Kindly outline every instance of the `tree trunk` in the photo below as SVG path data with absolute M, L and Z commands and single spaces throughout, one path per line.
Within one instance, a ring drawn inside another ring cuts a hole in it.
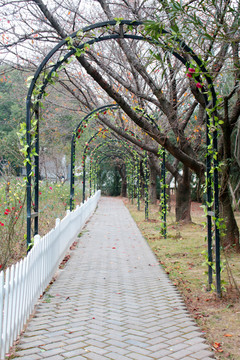
M 127 181 L 126 172 L 126 168 L 125 164 L 121 164 L 123 165 L 117 167 L 119 173 L 122 180 L 121 187 L 121 196 L 123 197 L 127 197 Z
M 166 183 L 168 187 L 166 188 L 167 200 L 167 207 L 169 213 L 171 210 L 171 190 L 170 185 L 174 177 L 170 172 L 167 175 L 166 179 Z
M 191 176 L 189 168 L 188 169 L 185 165 L 183 168 L 183 174 L 182 179 L 178 180 L 178 184 L 176 192 L 176 221 L 179 222 L 191 222 L 191 188 L 190 184 Z
M 226 185 L 222 190 L 219 197 L 220 203 L 220 218 L 223 218 L 226 226 L 226 228 L 224 231 L 225 235 L 221 237 L 222 245 L 226 248 L 234 247 L 236 251 L 240 252 L 239 236 L 239 229 L 235 219 L 234 214 L 231 203 L 231 198 L 229 193 L 229 189 Z
M 127 184 L 126 180 L 124 180 L 126 181 L 122 180 L 121 189 L 121 196 L 123 197 L 127 197 Z

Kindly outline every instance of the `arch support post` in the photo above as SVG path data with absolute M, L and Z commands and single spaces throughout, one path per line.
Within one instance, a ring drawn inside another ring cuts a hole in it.
M 216 155 L 213 160 L 214 172 L 214 200 L 215 222 L 215 251 L 216 273 L 216 288 L 218 296 L 221 297 L 221 271 L 220 250 L 220 239 L 219 218 L 219 192 L 218 171 L 218 165 L 219 165 L 217 152 L 218 148 L 217 140 L 218 132 L 215 130 L 213 134 L 213 143 L 214 151 Z
M 26 200 L 27 206 L 27 252 L 31 249 L 32 237 L 32 217 L 34 220 L 34 228 L 33 233 L 34 235 L 38 234 L 39 214 L 38 215 L 39 205 L 39 102 L 35 103 L 34 115 L 34 119 L 36 123 L 34 125 L 34 134 L 35 135 L 31 135 L 32 131 L 31 112 L 31 108 L 32 104 L 31 102 L 31 98 L 28 96 L 26 104 L 27 109 L 26 122 L 26 131 L 27 153 L 26 171 L 27 177 L 27 188 L 26 192 L 27 202 Z M 34 208 L 34 212 L 32 212 L 32 178 L 34 175 Z M 34 158 L 34 165 L 32 162 Z M 33 136 L 35 137 L 33 142 Z M 33 149 L 33 154 L 31 153 Z
M 162 207 L 161 211 L 162 227 L 162 234 L 165 239 L 166 239 L 167 232 L 166 229 L 167 226 L 166 221 L 167 210 L 166 197 L 166 166 L 165 164 L 166 160 L 166 156 L 165 149 L 163 149 L 162 154 L 161 174 L 161 180 L 162 186 L 161 193 Z
M 137 208 L 139 212 L 140 210 L 140 160 L 137 160 Z
M 35 136 L 35 150 L 36 154 L 34 157 L 34 171 L 35 175 L 34 192 L 35 192 L 34 197 L 34 236 L 38 234 L 39 230 L 38 228 L 39 224 L 39 179 L 40 175 L 39 170 L 39 102 L 37 105 L 37 110 L 36 108 L 35 115 L 37 120 Z
M 208 252 L 208 291 L 210 291 L 212 286 L 213 278 L 213 272 L 212 267 L 213 263 L 212 246 L 212 216 L 214 215 L 212 211 L 211 212 L 212 206 L 211 207 L 212 199 L 212 184 L 211 163 L 211 157 L 209 153 L 207 153 L 206 162 L 206 173 L 207 179 L 206 178 L 207 187 L 207 230 Z M 210 120 L 208 115 L 207 114 L 206 131 L 206 138 L 207 150 L 210 145 L 210 139 L 209 132 Z
M 145 220 L 148 220 L 149 218 L 149 201 L 148 184 L 148 169 L 147 156 L 147 152 L 145 152 L 144 161 L 143 159 L 144 175 L 144 189 L 145 207 Z
M 92 194 L 92 165 L 91 161 L 92 161 L 90 158 L 90 162 L 89 177 L 89 195 L 91 198 Z
M 86 180 L 86 166 L 85 155 L 84 153 L 83 160 L 83 189 L 82 200 L 83 204 L 85 200 L 85 196 Z
M 31 156 L 31 117 L 30 113 L 31 103 L 31 98 L 28 98 L 26 104 L 27 108 L 26 123 L 26 131 L 27 151 L 27 156 L 29 160 L 26 165 L 26 194 L 27 200 L 26 198 L 27 214 L 27 252 L 29 248 L 31 243 L 31 169 L 32 171 L 31 166 L 30 160 Z
M 74 187 L 75 177 L 74 179 L 75 173 L 75 152 L 76 142 L 76 138 L 75 134 L 72 138 L 71 147 L 71 167 L 70 172 L 71 170 L 70 179 L 70 211 L 74 210 L 73 209 L 74 203 Z
M 219 298 L 222 294 L 221 285 L 221 271 L 220 248 L 220 233 L 219 210 L 219 192 L 218 169 L 219 164 L 218 157 L 218 143 L 217 139 L 218 135 L 218 131 L 215 129 L 211 135 L 210 130 L 210 123 L 212 121 L 216 129 L 214 113 L 212 115 L 213 119 L 211 121 L 209 116 L 207 114 L 207 120 L 206 131 L 207 137 L 206 142 L 208 151 L 207 156 L 206 162 L 207 190 L 207 226 L 208 248 L 208 290 L 211 290 L 213 281 L 213 219 L 214 221 L 215 251 L 215 264 L 216 286 L 216 291 Z M 216 104 L 216 95 L 214 92 L 213 102 L 213 106 L 217 105 Z M 211 147 L 213 155 L 208 152 Z M 213 168 L 213 175 L 212 172 L 212 166 Z

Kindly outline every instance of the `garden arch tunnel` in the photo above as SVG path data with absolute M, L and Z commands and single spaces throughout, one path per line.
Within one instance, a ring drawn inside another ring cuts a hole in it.
M 99 116 L 99 114 L 105 114 L 110 111 L 111 112 L 121 109 L 119 104 L 109 104 L 107 105 L 101 106 L 92 110 L 83 118 L 81 120 L 73 133 L 71 143 L 71 163 L 70 186 L 70 211 L 73 207 L 74 193 L 74 180 L 75 166 L 76 144 L 76 140 L 80 137 L 83 132 L 85 127 L 89 124 L 89 122 L 93 120 Z M 161 178 L 163 185 L 163 210 L 164 208 L 163 215 L 163 220 L 166 224 L 166 200 L 165 181 L 166 183 L 165 174 L 165 151 L 163 147 L 161 166 Z M 142 109 L 135 109 L 140 113 L 146 118 L 158 129 L 160 129 L 154 118 L 145 113 Z M 124 131 L 133 136 L 138 140 L 139 140 L 131 130 L 125 129 Z M 85 195 L 84 186 L 85 182 L 83 178 L 83 202 L 85 199 Z
M 126 159 L 126 155 L 124 153 L 124 156 L 122 154 L 114 153 L 107 154 L 103 152 L 102 154 L 101 152 L 102 157 L 95 160 L 95 167 L 94 171 L 97 172 L 98 172 L 98 168 L 104 160 L 109 159 L 121 159 L 123 163 L 124 163 Z M 90 180 L 91 182 L 91 178 L 90 176 Z M 90 194 L 91 196 L 91 192 L 90 190 Z M 123 157 L 125 156 L 125 158 Z
M 99 186 L 101 190 L 100 179 L 100 177 L 101 163 L 110 161 L 113 166 L 119 167 L 119 165 L 125 166 L 126 170 L 126 179 L 129 175 L 128 170 L 129 172 L 128 166 L 129 162 L 133 162 L 134 160 L 129 156 L 123 151 L 118 152 L 116 148 L 115 152 L 113 148 L 113 151 L 105 151 L 107 152 L 102 151 L 97 157 L 94 162 L 96 164 L 94 164 L 97 180 L 98 188 Z M 129 195 L 131 190 L 131 195 L 133 198 L 133 188 L 129 183 L 127 179 L 127 190 L 127 191 Z M 127 159 L 127 163 L 126 165 L 126 161 Z
M 203 62 L 183 40 L 178 38 L 172 33 L 161 28 L 161 39 L 166 38 L 168 42 L 157 40 L 150 36 L 142 35 L 138 30 L 145 24 L 141 21 L 123 20 L 112 20 L 88 26 L 79 31 L 75 32 L 68 37 L 59 42 L 49 53 L 44 59 L 38 68 L 32 80 L 27 97 L 26 106 L 27 110 L 26 121 L 26 132 L 27 142 L 26 146 L 27 180 L 27 244 L 30 245 L 31 241 L 31 219 L 34 218 L 35 226 L 35 232 L 38 232 L 38 223 L 39 161 L 38 157 L 39 153 L 39 123 L 40 103 L 45 94 L 45 90 L 49 82 L 53 82 L 58 70 L 61 70 L 73 55 L 80 61 L 82 55 L 87 49 L 87 48 L 95 43 L 116 39 L 131 39 L 139 41 L 145 41 L 160 47 L 169 52 L 173 55 L 185 65 L 187 70 L 192 65 L 181 54 L 182 52 L 187 54 L 199 69 L 199 73 L 205 80 L 208 85 L 202 86 L 201 90 L 207 111 L 206 118 L 206 142 L 207 148 L 212 147 L 213 158 L 208 150 L 206 158 L 207 183 L 207 207 L 208 211 L 207 215 L 208 237 L 208 261 L 212 264 L 212 218 L 215 219 L 215 238 L 217 291 L 220 296 L 221 291 L 220 270 L 220 240 L 218 223 L 219 223 L 218 177 L 217 136 L 217 130 L 215 126 L 211 138 L 210 133 L 210 123 L 216 124 L 214 113 L 216 102 L 216 95 L 211 77 L 208 73 Z M 32 201 L 31 186 L 31 180 L 33 173 L 33 169 L 35 173 L 35 182 L 34 186 L 35 200 L 34 212 L 32 212 L 31 205 Z M 82 41 L 80 37 L 99 29 L 104 32 L 98 36 L 93 34 L 91 39 L 87 41 Z M 214 187 L 212 190 L 211 177 L 211 165 L 213 161 Z M 124 111 L 130 116 L 134 114 L 131 108 L 125 106 Z M 116 94 L 108 94 L 122 106 L 121 102 Z M 209 283 L 212 284 L 212 267 L 209 265 Z M 58 60 L 53 64 L 48 64 L 49 60 L 58 55 Z M 145 126 L 141 119 L 135 116 L 136 124 Z M 177 51 L 172 48 L 170 39 L 180 49 Z M 212 191 L 214 196 L 214 211 L 212 211 Z M 164 147 L 167 148 L 167 143 L 163 142 Z M 74 44 L 74 40 L 78 40 L 79 43 Z M 147 133 L 150 128 L 144 128 Z M 96 80 L 94 74 L 90 75 Z M 104 89 L 107 93 L 109 89 Z M 196 78 L 198 81 L 201 77 Z M 108 34 L 104 34 L 107 30 Z
M 131 149 L 131 145 L 126 143 L 122 140 L 109 138 L 109 139 L 103 141 L 105 142 L 98 143 L 95 148 L 93 148 L 90 152 L 90 159 L 95 159 L 95 163 L 99 156 L 99 154 L 106 156 L 106 149 L 104 148 L 107 148 L 108 154 L 115 154 L 115 156 L 119 156 L 120 153 L 122 155 L 120 156 L 125 156 L 125 163 L 126 165 L 126 160 L 135 161 L 135 157 L 141 156 L 137 153 L 137 151 L 132 148 Z M 85 154 L 83 157 L 83 167 L 84 169 L 85 158 Z M 83 176 L 84 179 L 83 184 L 83 189 L 85 186 L 85 176 Z M 93 137 L 90 139 L 94 139 L 94 135 Z
M 116 104 L 111 104 L 102 106 L 93 110 L 82 119 L 81 120 L 73 133 L 71 144 L 71 166 L 70 189 L 70 211 L 73 207 L 74 195 L 74 176 L 75 168 L 76 146 L 76 140 L 79 138 L 90 121 L 98 117 L 100 113 L 105 114 L 114 110 L 120 109 L 120 106 Z M 85 200 L 85 153 L 88 147 L 86 144 L 83 154 L 83 203 Z M 97 136 L 102 132 L 107 131 L 107 129 L 102 129 L 94 134 L 86 143 L 90 143 Z M 138 136 L 134 134 L 134 132 L 128 129 L 125 129 L 124 132 L 130 135 L 136 139 L 136 140 L 141 141 L 141 140 Z M 161 165 L 162 171 L 162 175 L 164 179 L 163 183 L 165 183 L 165 156 L 163 156 L 163 160 Z M 157 128 L 158 126 L 153 118 L 146 114 L 142 114 L 150 121 L 154 124 Z M 163 192 L 164 196 L 163 208 L 166 210 L 166 193 L 164 188 Z M 140 108 L 136 111 L 143 113 L 143 112 Z M 146 212 L 146 217 L 148 217 L 148 209 Z M 118 140 L 124 145 L 125 145 L 122 140 Z M 166 211 L 162 212 L 166 214 Z M 124 130 L 121 128 L 122 132 Z M 129 145 L 129 147 L 133 145 Z M 166 222 L 166 215 L 165 220 Z

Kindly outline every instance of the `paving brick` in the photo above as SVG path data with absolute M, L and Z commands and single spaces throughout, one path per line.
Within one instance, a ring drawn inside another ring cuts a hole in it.
M 25 350 L 38 347 L 43 344 L 41 340 L 35 340 L 35 336 L 33 339 L 28 339 L 28 341 L 22 342 L 20 344 L 19 343 L 17 347 L 22 350 Z
M 21 360 L 38 360 L 43 358 L 41 356 L 36 354 L 33 354 L 29 356 L 28 355 L 24 356 L 16 356 L 16 358 L 21 358 Z
M 171 355 L 173 358 L 178 360 L 184 357 L 186 357 L 191 354 L 191 351 L 187 349 L 183 349 L 183 350 L 178 351 L 171 354 Z
M 84 359 L 99 360 L 106 360 L 106 357 L 95 353 L 86 353 L 85 352 Z
M 132 353 L 128 354 L 128 357 L 135 360 L 152 360 L 153 358 L 148 356 L 137 353 L 133 352 L 135 353 Z
M 118 341 L 114 339 L 108 339 L 106 342 L 106 343 L 111 344 L 117 347 L 124 348 L 128 346 L 130 345 L 128 344 L 127 343 L 122 341 Z
M 85 350 L 89 352 L 94 352 L 94 353 L 102 355 L 108 353 L 106 352 L 110 352 L 107 349 L 99 348 L 95 346 L 88 346 L 84 348 L 86 349 Z
M 59 342 L 55 342 L 47 344 L 42 344 L 41 348 L 45 349 L 46 350 L 56 349 L 64 347 L 67 344 L 61 341 Z
M 30 357 L 36 355 L 40 356 L 41 354 L 41 350 L 38 348 L 30 348 L 32 349 L 27 349 L 21 350 L 16 352 L 16 356 L 19 357 L 28 357 L 28 356 Z
M 104 348 L 110 345 L 106 344 L 108 343 L 98 341 L 93 339 L 88 339 L 83 342 L 86 344 L 85 346 L 91 345 L 94 346 L 101 348 Z
M 114 352 L 121 355 L 125 355 L 130 352 L 130 349 L 129 348 L 127 349 L 119 347 L 112 345 L 110 346 L 109 346 L 105 348 L 104 349 L 108 352 Z
M 43 351 L 41 354 L 42 358 L 45 358 L 43 359 L 51 357 L 52 359 L 55 356 L 60 356 L 64 350 L 60 348 L 54 348 L 54 349 Z
M 201 351 L 204 350 L 209 349 L 209 345 L 208 345 L 205 343 L 198 343 L 189 347 L 187 348 L 193 352 L 191 353 L 196 353 Z
M 148 349 L 145 349 L 140 347 L 134 346 L 130 346 L 127 348 L 127 352 L 125 353 L 129 352 L 133 352 L 144 355 L 148 355 L 152 352 L 151 351 L 148 347 Z
M 205 358 L 209 357 L 213 354 L 209 351 L 207 350 L 200 350 L 202 351 L 195 352 L 197 353 L 192 355 L 194 356 L 198 356 L 196 357 L 200 360 L 204 359 L 205 360 Z
M 87 346 L 87 344 L 80 341 L 74 343 L 72 343 L 68 345 L 64 344 L 66 345 L 63 346 L 64 350 L 68 351 L 73 350 L 80 348 L 83 348 Z
M 162 359 L 162 357 L 163 357 L 170 354 L 171 356 L 172 354 L 172 352 L 170 350 L 166 349 L 162 349 L 160 350 L 155 352 L 151 354 L 155 359 Z
M 62 355 L 63 356 L 65 357 L 63 358 L 72 358 L 72 357 L 81 355 L 82 357 L 83 353 L 85 355 L 86 353 L 84 349 L 78 348 L 76 349 L 75 349 L 71 351 L 66 351 L 66 352 L 64 351 Z
M 154 345 L 149 347 L 148 346 L 148 350 L 149 350 L 153 352 L 155 352 L 162 349 L 166 349 L 169 348 L 169 344 L 168 344 L 164 342 L 159 342 Z
M 108 358 L 112 360 L 131 360 L 133 359 L 128 357 L 128 356 L 115 353 L 112 352 L 107 354 L 106 355 L 105 360 L 106 360 L 106 358 Z M 100 359 L 95 359 L 98 360 Z
M 138 346 L 136 347 L 141 347 L 145 348 L 149 346 L 148 345 L 146 342 L 140 341 L 133 339 L 129 339 L 131 340 L 126 340 L 127 343 L 133 345 Z

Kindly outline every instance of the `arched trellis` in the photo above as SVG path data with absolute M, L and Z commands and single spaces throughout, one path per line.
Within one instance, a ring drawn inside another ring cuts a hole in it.
M 113 20 L 91 25 L 82 29 L 81 34 L 85 34 L 93 30 L 100 29 L 104 29 L 108 31 L 113 27 L 112 33 L 107 35 L 103 34 L 97 37 L 94 34 L 92 39 L 75 45 L 73 43 L 80 35 L 79 31 L 75 32 L 68 37 L 59 42 L 49 53 L 44 59 L 38 68 L 31 83 L 27 97 L 26 105 L 27 109 L 26 122 L 27 152 L 27 244 L 30 245 L 31 241 L 31 219 L 34 218 L 34 233 L 38 233 L 38 213 L 39 199 L 38 200 L 39 187 L 39 106 L 47 85 L 54 77 L 72 55 L 80 56 L 86 47 L 98 42 L 121 38 L 147 41 L 155 45 L 160 46 L 165 50 L 170 52 L 188 68 L 191 64 L 180 55 L 183 50 L 196 63 L 200 70 L 200 74 L 204 77 L 207 83 L 208 91 L 212 95 L 209 100 L 203 85 L 202 92 L 204 99 L 206 108 L 215 110 L 216 103 L 216 95 L 211 77 L 208 73 L 203 62 L 185 42 L 172 34 L 168 31 L 161 29 L 161 37 L 171 36 L 171 38 L 179 48 L 179 53 L 171 48 L 171 46 L 165 42 L 162 43 L 149 36 L 145 36 L 133 34 L 133 31 L 137 32 L 139 26 L 145 24 L 141 21 L 123 20 L 117 21 Z M 211 265 L 212 261 L 212 216 L 215 220 L 215 240 L 216 262 L 216 271 L 217 291 L 220 296 L 221 292 L 220 269 L 220 240 L 218 223 L 219 219 L 218 178 L 217 137 L 218 133 L 216 129 L 213 132 L 213 138 L 212 145 L 209 134 L 210 130 L 210 117 L 207 113 L 206 130 L 206 142 L 207 148 L 213 145 L 214 187 L 214 212 L 211 211 L 212 207 L 211 164 L 211 155 L 209 151 L 207 153 L 206 168 L 207 172 L 207 205 L 208 211 L 207 215 L 208 235 L 208 260 Z M 45 74 L 41 84 L 36 84 L 46 64 L 60 49 L 65 50 L 66 54 L 60 56 L 55 64 L 48 66 L 49 71 L 47 75 Z M 35 182 L 34 186 L 35 198 L 34 212 L 32 214 L 31 205 L 32 200 L 31 187 L 32 169 L 33 165 L 30 161 L 34 156 L 35 178 Z M 209 265 L 209 284 L 212 284 L 212 267 Z M 118 32 L 115 27 L 119 25 Z M 32 120 L 32 114 L 36 121 Z M 212 123 L 216 124 L 214 118 Z M 36 151 L 37 156 L 33 155 Z
M 83 131 L 83 127 L 85 128 L 88 123 L 94 118 L 101 114 L 105 114 L 109 111 L 118 110 L 120 109 L 120 105 L 116 104 L 109 104 L 97 108 L 93 110 L 89 113 L 80 121 L 75 130 L 72 137 L 71 144 L 71 164 L 70 187 L 70 211 L 73 207 L 74 193 L 74 182 L 75 162 L 76 146 L 76 142 L 77 138 L 80 138 L 80 135 Z M 164 188 L 163 190 L 162 219 L 164 231 L 164 237 L 166 237 L 166 192 Z M 140 109 L 136 109 L 137 112 L 142 114 L 149 121 L 159 130 L 159 126 L 158 125 L 153 117 L 148 115 L 144 110 L 139 108 Z M 164 154 L 162 158 L 161 169 L 161 175 L 163 184 L 165 184 L 165 150 L 163 150 Z M 84 163 L 83 176 L 83 202 L 85 199 L 85 165 Z M 146 214 L 146 218 L 148 218 L 148 207 L 147 205 Z M 130 131 L 132 136 L 134 136 L 134 132 Z M 148 199 L 145 200 L 148 201 Z
M 104 113 L 109 110 L 114 110 L 119 109 L 119 105 L 117 104 L 108 104 L 110 105 L 105 105 L 97 108 L 93 110 L 89 113 L 80 121 L 75 130 L 73 133 L 71 143 L 71 165 L 70 186 L 70 209 L 71 211 L 73 206 L 74 192 L 74 182 L 75 162 L 76 144 L 76 140 L 79 136 L 80 131 L 81 133 L 82 126 L 84 126 L 84 124 L 88 124 L 88 123 L 92 118 L 94 116 L 98 114 L 99 113 Z
M 74 175 L 75 165 L 76 143 L 76 139 L 80 137 L 80 135 L 83 131 L 83 127 L 85 128 L 91 119 L 97 116 L 102 113 L 105 114 L 109 111 L 117 110 L 121 107 L 116 104 L 111 104 L 102 106 L 93 110 L 82 119 L 78 125 L 73 133 L 71 145 L 71 169 L 70 192 L 70 210 L 72 210 L 73 203 L 74 197 Z M 148 177 L 147 164 L 144 159 L 144 181 L 145 215 L 145 219 L 148 219 L 149 214 L 148 193 Z M 83 160 L 83 203 L 85 200 L 85 173 L 86 175 L 85 166 L 85 160 L 86 152 L 88 145 L 86 145 L 82 156 Z M 162 220 L 164 224 L 163 228 L 165 229 L 164 237 L 166 234 L 166 193 L 164 193 L 163 209 L 162 214 L 163 212 Z M 137 111 L 150 121 L 155 127 L 159 129 L 159 128 L 154 119 L 154 118 L 145 113 L 142 109 L 137 109 Z M 86 142 L 89 144 L 97 136 L 105 129 L 97 132 Z M 165 177 L 165 155 L 162 162 L 162 170 L 164 167 L 164 172 L 163 170 L 161 175 Z M 138 210 L 140 210 L 140 199 L 139 188 L 138 191 L 137 198 L 138 206 Z M 141 140 L 130 130 L 126 131 L 133 136 L 138 140 Z M 144 158 L 146 160 L 146 152 Z M 139 179 L 138 182 L 139 185 Z
M 140 156 L 137 152 L 133 147 L 132 145 L 127 143 L 122 140 L 118 139 L 113 139 L 109 138 L 108 140 L 98 144 L 97 145 L 90 153 L 90 158 L 99 157 L 99 154 L 98 156 L 100 150 L 104 150 L 104 147 L 107 147 L 109 152 L 111 153 L 115 153 L 115 155 L 119 155 L 120 154 L 125 156 L 125 161 L 127 157 L 129 159 L 131 158 L 134 163 L 136 159 L 136 158 Z M 138 200 L 138 204 L 139 202 L 139 196 L 140 192 L 138 190 L 137 194 Z M 116 147 L 112 148 L 112 145 L 118 145 L 118 147 Z M 138 179 L 138 187 L 139 185 L 139 177 Z M 119 145 L 121 146 L 119 149 Z M 105 156 L 105 151 L 104 154 Z
M 160 198 L 162 198 L 161 205 L 161 211 L 162 227 L 162 231 L 161 231 L 164 238 L 166 238 L 167 234 L 167 223 L 166 219 L 167 211 L 167 207 L 166 186 L 166 152 L 164 148 L 162 148 L 161 151 L 162 155 L 161 162 L 161 178 L 160 183 L 162 183 Z M 146 116 L 149 121 L 154 125 L 157 130 L 160 130 L 160 128 L 153 117 L 143 112 L 144 116 Z M 145 209 L 145 218 L 149 217 L 148 216 L 148 211 L 147 209 L 147 213 Z M 137 111 L 142 112 L 141 108 Z
M 114 151 L 109 154 L 102 152 L 100 156 L 98 154 L 96 161 L 95 159 L 96 164 L 95 165 L 97 168 L 98 169 L 103 161 L 107 159 L 121 159 L 123 163 L 126 163 L 126 158 L 130 161 L 133 162 L 133 160 L 130 155 L 125 156 L 127 155 L 126 154 L 124 151 L 120 152 L 116 151 L 115 153 Z M 133 195 L 133 188 L 132 190 L 132 197 Z
M 149 207 L 148 180 L 149 175 L 147 157 L 147 153 L 145 150 L 142 161 L 143 167 L 143 171 L 144 177 L 143 175 L 144 183 L 144 190 L 145 210 L 145 219 L 148 220 L 149 214 Z M 110 139 L 107 143 L 105 142 L 101 144 L 97 144 L 99 145 L 93 150 L 94 152 L 104 145 L 109 144 L 109 142 L 113 142 L 119 144 L 119 141 L 120 142 L 122 146 L 126 148 L 127 150 L 131 149 L 132 145 L 128 144 L 121 140 L 112 140 Z M 138 187 L 137 196 L 138 210 L 140 210 L 140 194 L 139 187 L 140 183 L 139 178 L 139 171 L 140 169 L 138 165 L 138 169 L 137 186 Z M 83 189 L 85 189 L 85 152 L 84 150 L 83 161 L 83 167 L 84 171 L 83 174 Z M 90 140 L 92 141 L 99 133 L 98 131 L 97 133 L 92 136 Z M 131 151 L 136 155 L 137 154 L 136 150 L 132 149 Z M 131 134 L 135 136 L 133 132 L 131 130 Z M 138 164 L 140 164 L 140 161 L 138 161 Z M 85 193 L 85 190 L 82 191 Z M 84 198 L 83 202 L 86 199 Z
M 137 207 L 139 211 L 140 209 L 140 191 L 139 186 L 140 188 L 140 173 L 139 175 L 140 169 L 140 161 L 136 154 L 133 154 L 133 158 L 127 155 L 127 159 L 131 159 L 131 163 L 133 164 L 132 169 L 132 173 L 130 174 L 131 178 L 131 192 L 132 202 L 133 204 L 134 190 L 135 185 L 134 183 L 135 175 L 136 175 L 136 179 L 137 183 L 136 182 L 137 194 L 136 192 L 137 198 Z M 110 154 L 106 155 L 106 153 L 102 152 L 102 156 L 103 154 L 105 157 L 105 158 L 113 156 L 117 156 L 121 158 L 123 159 L 121 160 L 126 160 L 126 154 L 124 151 L 123 156 L 119 155 L 119 153 Z M 135 165 L 137 162 L 137 170 L 136 172 L 135 169 Z
M 85 200 L 85 196 L 86 180 L 86 154 L 92 141 L 96 139 L 96 137 L 100 135 L 100 134 L 105 132 L 109 130 L 107 129 L 100 129 L 93 135 L 90 138 L 87 142 L 87 143 L 84 148 L 82 157 L 83 167 L 83 187 L 82 202 L 86 201 Z

